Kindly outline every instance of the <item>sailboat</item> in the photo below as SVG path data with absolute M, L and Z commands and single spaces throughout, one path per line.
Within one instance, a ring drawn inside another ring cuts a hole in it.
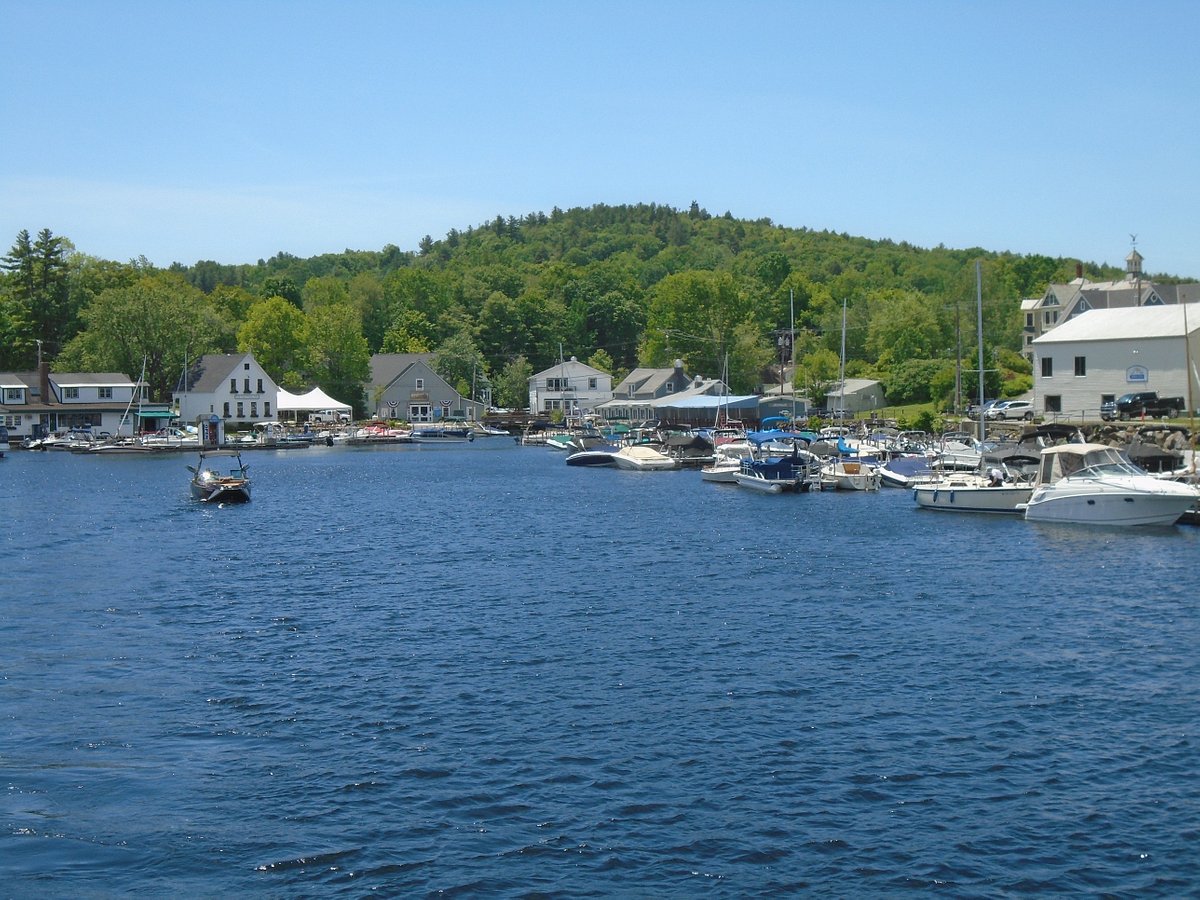
M 927 509 L 969 512 L 1020 514 L 1033 493 L 1033 487 L 1029 480 L 1012 472 L 1001 462 L 989 468 L 988 472 L 943 471 L 942 477 L 913 487 L 914 500 L 919 507 Z M 979 361 L 978 383 L 979 395 L 979 441 L 982 445 L 984 434 L 983 394 L 984 390 L 981 275 L 981 264 L 976 260 L 977 329 Z
M 136 433 L 137 429 L 135 422 L 140 422 L 140 413 L 145 382 L 146 358 L 144 357 L 140 375 L 117 427 L 117 434 L 104 440 L 94 442 L 86 448 L 86 452 L 101 454 L 142 454 L 162 451 L 170 448 L 166 446 L 157 446 L 148 444 Z M 133 406 L 136 399 L 138 408 L 137 415 L 133 411 Z M 129 435 L 123 433 L 127 422 L 129 426 Z

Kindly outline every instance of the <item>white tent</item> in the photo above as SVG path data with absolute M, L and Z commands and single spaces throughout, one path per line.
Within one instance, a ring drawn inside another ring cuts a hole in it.
M 312 412 L 330 410 L 349 413 L 352 409 L 350 405 L 333 399 L 317 386 L 303 395 L 295 395 L 281 388 L 278 392 L 277 403 L 277 409 L 280 414 L 287 413 Z

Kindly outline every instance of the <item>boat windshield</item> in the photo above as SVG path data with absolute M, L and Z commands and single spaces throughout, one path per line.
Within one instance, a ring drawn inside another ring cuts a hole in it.
M 1070 474 L 1075 477 L 1097 478 L 1102 477 L 1140 475 L 1146 473 L 1126 458 L 1116 449 L 1110 448 L 1106 450 L 1089 452 L 1083 457 L 1081 467 L 1075 472 Z

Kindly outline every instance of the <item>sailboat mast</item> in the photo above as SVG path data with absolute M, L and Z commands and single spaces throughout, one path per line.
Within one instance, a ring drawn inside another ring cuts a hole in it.
M 839 408 L 844 416 L 845 404 L 844 400 L 845 394 L 845 368 L 846 346 L 846 318 L 847 302 L 844 298 L 843 304 L 841 347 L 840 372 L 840 395 Z
M 984 410 L 984 357 L 982 311 L 981 286 L 981 264 L 978 259 L 975 264 L 976 276 L 977 324 L 978 358 L 978 380 L 979 406 L 978 441 L 983 442 L 985 435 Z
M 794 307 L 794 289 L 789 289 L 790 323 L 790 359 L 792 366 L 791 392 L 792 400 L 792 417 L 793 429 L 796 418 L 796 388 L 795 377 L 796 373 L 795 358 L 795 330 Z

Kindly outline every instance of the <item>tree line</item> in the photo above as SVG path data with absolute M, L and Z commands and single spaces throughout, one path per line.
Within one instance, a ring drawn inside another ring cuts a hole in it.
M 389 244 L 379 251 L 347 251 L 302 258 L 283 253 L 250 265 L 205 261 L 156 269 L 144 259 L 116 262 L 89 256 L 46 228 L 34 238 L 22 230 L 0 265 L 0 371 L 32 370 L 41 352 L 57 371 L 119 371 L 137 378 L 144 363 L 152 397 L 167 399 L 188 361 L 206 353 L 252 351 L 277 382 L 294 391 L 316 384 L 361 410 L 373 352 L 433 353 L 438 372 L 467 396 L 487 390 L 497 405 L 525 406 L 527 377 L 572 354 L 619 378 L 635 366 L 666 366 L 681 358 L 689 371 L 725 378 L 734 391 L 749 393 L 778 380 L 780 366 L 794 367 L 797 387 L 819 398 L 838 376 L 844 340 L 847 376 L 880 379 L 889 403 L 944 402 L 952 397 L 961 358 L 963 396 L 977 394 L 974 261 L 982 261 L 986 393 L 995 397 L 1028 390 L 1031 373 L 1021 355 L 1019 300 L 1075 275 L 1076 260 L 908 244 L 711 215 L 694 202 L 687 211 L 657 204 L 607 205 L 503 217 L 435 239 L 426 235 L 413 253 Z M 1089 278 L 1119 278 L 1115 268 L 1083 263 Z

